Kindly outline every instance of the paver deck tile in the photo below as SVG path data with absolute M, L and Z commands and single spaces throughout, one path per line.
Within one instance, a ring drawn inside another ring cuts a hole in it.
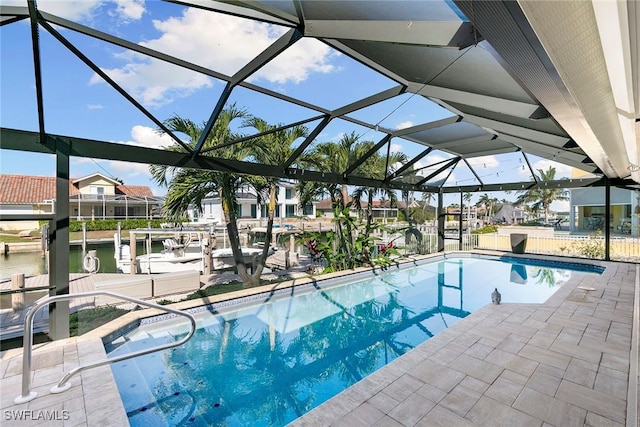
M 563 380 L 558 389 L 556 396 L 564 401 L 581 407 L 615 421 L 621 422 L 625 422 L 626 403 L 623 399 L 604 393 L 567 381 Z
M 414 393 L 391 410 L 388 413 L 389 416 L 403 425 L 408 426 L 416 425 L 436 404 L 427 398 L 419 394 Z
M 463 354 L 452 362 L 449 366 L 452 368 L 490 384 L 499 376 L 503 369 L 496 365 Z
M 496 420 L 500 420 L 499 424 L 503 426 L 538 427 L 542 424 L 541 420 L 533 417 L 523 412 L 517 410 L 508 405 L 492 399 L 484 395 L 464 417 L 478 426 L 492 426 L 496 425 Z
M 489 397 L 511 406 L 523 388 L 523 385 L 499 377 L 488 389 L 484 394 Z
M 517 409 L 543 421 L 555 426 L 574 426 L 578 427 L 583 425 L 586 417 L 586 410 L 570 404 L 537 391 L 531 388 L 525 387 L 513 404 L 513 408 Z
M 473 423 L 447 409 L 440 405 L 437 405 L 415 425 L 418 427 L 449 427 L 453 426 L 460 427 L 476 427 Z
M 523 357 L 561 369 L 565 370 L 571 359 L 569 356 L 532 345 L 528 344 L 523 347 L 523 349 L 517 354 Z
M 481 393 L 465 387 L 463 385 L 459 384 L 443 399 L 438 404 L 463 417 L 475 404 L 479 400 L 482 395 Z
M 567 369 L 563 378 L 567 380 L 586 387 L 593 388 L 596 377 L 598 365 L 593 363 L 585 362 L 579 359 L 572 359 Z
M 537 370 L 531 376 L 526 384 L 526 386 L 537 391 L 553 397 L 556 393 L 562 379 L 552 375 L 546 373 L 541 370 Z

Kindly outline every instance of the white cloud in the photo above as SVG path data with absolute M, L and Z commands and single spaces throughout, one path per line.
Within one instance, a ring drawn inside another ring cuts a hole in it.
M 107 167 L 110 172 L 115 176 L 121 178 L 125 183 L 130 182 L 132 177 L 139 176 L 148 176 L 150 179 L 149 169 L 149 165 L 145 164 L 116 161 L 109 161 Z
M 73 157 L 73 165 L 86 172 L 79 173 L 82 175 L 99 172 L 107 176 L 116 177 L 123 180 L 125 183 L 131 183 L 132 177 L 147 177 L 151 184 L 151 176 L 149 172 L 149 165 L 145 163 L 141 163 L 114 161 L 110 161 L 95 159 Z M 114 141 L 118 144 L 122 144 L 140 146 L 148 148 L 160 149 L 173 144 L 174 140 L 167 135 L 158 133 L 155 129 L 146 126 L 136 125 L 131 129 L 131 140 L 125 141 Z M 79 172 L 72 172 L 77 175 Z M 92 165 L 88 167 L 85 165 Z
M 119 17 L 125 21 L 136 20 L 140 20 L 145 10 L 144 4 L 144 0 L 115 0 L 116 5 L 116 13 Z
M 38 0 L 37 4 L 39 10 L 44 11 L 71 20 L 86 20 L 91 18 L 95 10 L 101 6 L 102 0 L 67 0 L 63 1 L 59 0 Z M 9 5 L 27 6 L 27 0 L 15 1 L 2 0 L 2 5 Z
M 106 73 L 133 96 L 147 106 L 154 107 L 162 106 L 177 97 L 185 97 L 200 89 L 213 86 L 209 77 L 181 68 L 166 64 L 154 59 L 145 59 L 134 63 L 130 63 L 121 68 L 109 69 L 103 69 Z M 94 73 L 89 83 L 94 84 L 103 82 L 102 78 Z
M 87 108 L 90 110 L 104 109 L 104 106 L 100 104 L 87 104 Z
M 393 152 L 403 152 L 404 147 L 403 146 L 402 144 L 394 143 L 392 143 L 390 147 L 390 151 Z
M 154 26 L 161 34 L 158 38 L 141 42 L 143 46 L 148 47 L 231 76 L 285 33 L 285 29 L 267 24 L 188 7 L 181 16 L 153 21 Z M 105 70 L 107 74 L 146 105 L 158 106 L 170 103 L 174 98 L 187 96 L 194 91 L 211 86 L 213 81 L 209 77 L 136 54 L 128 52 L 117 57 L 129 62 L 123 66 Z M 313 39 L 301 39 L 269 64 L 252 75 L 249 80 L 263 80 L 279 84 L 291 82 L 298 83 L 306 79 L 310 73 L 329 73 L 337 69 L 329 62 L 335 54 L 328 46 Z M 100 82 L 101 78 L 94 76 L 90 83 Z
M 416 170 L 420 169 L 416 174 L 425 177 L 431 174 L 444 165 L 444 163 L 438 163 L 448 159 L 448 158 L 437 155 L 432 155 L 434 156 L 429 156 L 427 164 L 420 161 L 416 162 L 414 167 Z M 441 180 L 446 178 L 449 173 L 450 169 L 448 168 L 429 180 L 431 182 Z M 448 181 L 450 182 L 455 179 L 454 174 L 452 174 Z M 433 165 L 434 166 L 425 167 L 429 165 Z
M 90 21 L 99 13 L 98 9 L 105 7 L 110 7 L 115 4 L 115 9 L 107 11 L 108 15 L 116 17 L 120 22 L 126 22 L 140 19 L 145 11 L 145 4 L 144 0 L 115 0 L 111 3 L 107 3 L 102 0 L 37 0 L 38 10 L 50 13 L 57 16 L 76 21 Z M 27 0 L 2 0 L 2 5 L 21 6 L 27 6 Z
M 415 125 L 414 124 L 412 121 L 407 120 L 396 125 L 395 129 L 397 130 L 409 128 Z
M 499 166 L 499 162 L 495 156 L 491 155 L 487 156 L 483 156 L 470 158 L 467 160 L 471 167 L 476 168 L 488 168 L 486 169 L 496 168 Z
M 121 141 L 117 143 L 140 146 L 155 149 L 164 148 L 174 144 L 174 140 L 169 136 L 167 134 L 161 133 L 154 129 L 146 126 L 137 125 L 132 128 L 131 132 L 132 140 L 128 141 Z

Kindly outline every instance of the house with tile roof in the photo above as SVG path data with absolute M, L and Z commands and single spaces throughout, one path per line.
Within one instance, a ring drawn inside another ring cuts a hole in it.
M 148 186 L 127 185 L 99 173 L 95 173 L 84 177 L 69 180 L 69 210 L 71 219 L 84 220 L 111 219 L 151 218 L 152 212 L 161 206 L 161 199 L 155 196 Z M 0 214 L 50 214 L 54 212 L 56 203 L 55 197 L 56 193 L 55 189 L 56 181 L 55 177 L 41 176 L 11 175 L 0 175 Z M 10 221 L 0 223 L 0 229 L 20 229 L 37 228 L 37 224 L 26 224 L 22 221 Z

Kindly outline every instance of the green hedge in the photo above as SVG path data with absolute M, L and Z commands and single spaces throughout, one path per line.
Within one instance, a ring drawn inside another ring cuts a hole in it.
M 167 221 L 160 219 L 147 220 L 145 219 L 130 219 L 126 220 L 107 219 L 103 220 L 86 221 L 86 231 L 102 231 L 117 230 L 117 224 L 120 223 L 122 230 L 128 230 L 142 228 L 147 228 L 150 220 L 152 228 L 160 228 L 160 224 Z M 71 220 L 69 230 L 72 232 L 82 231 L 82 225 L 83 221 Z
M 471 234 L 485 234 L 496 233 L 497 231 L 497 226 L 495 225 L 488 225 L 476 230 L 471 231 Z

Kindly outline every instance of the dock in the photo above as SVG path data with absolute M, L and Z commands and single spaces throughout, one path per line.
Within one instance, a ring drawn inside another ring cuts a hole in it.
M 101 289 L 106 291 L 105 284 L 121 284 L 125 286 L 129 283 L 135 286 L 142 278 L 148 278 L 149 282 L 163 282 L 162 287 L 176 290 L 174 294 L 150 295 L 140 298 L 156 300 L 163 299 L 177 300 L 203 287 L 231 282 L 240 278 L 237 274 L 228 271 L 205 275 L 200 275 L 198 280 L 187 280 L 178 273 L 155 274 L 149 275 L 141 274 L 133 275 L 118 273 L 70 273 L 69 278 L 69 290 L 71 294 L 88 292 Z M 301 257 L 288 268 L 284 270 L 284 260 L 277 257 L 270 257 L 267 267 L 262 276 L 262 280 L 285 280 L 308 276 L 306 272 L 311 261 L 305 257 Z M 0 309 L 0 340 L 4 340 L 23 336 L 24 318 L 26 314 L 26 310 L 15 311 L 10 307 Z M 49 312 L 44 306 L 35 316 L 33 325 L 34 333 L 48 332 L 49 324 Z M 49 274 L 25 277 L 25 289 L 42 288 L 49 286 Z M 78 299 L 70 301 L 70 312 L 74 313 L 84 308 L 95 308 L 97 299 L 92 297 Z M 11 281 L 0 282 L 0 290 L 11 290 Z M 121 289 L 114 289 L 115 292 L 122 293 Z M 41 292 L 46 294 L 46 290 Z

